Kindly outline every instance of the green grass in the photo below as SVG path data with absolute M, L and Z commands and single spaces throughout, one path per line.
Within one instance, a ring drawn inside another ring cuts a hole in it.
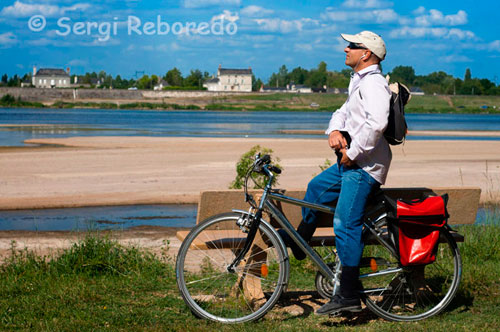
M 359 315 L 346 318 L 332 318 L 315 316 L 307 305 L 303 304 L 306 314 L 294 316 L 275 309 L 258 322 L 229 326 L 198 319 L 193 316 L 178 294 L 172 258 L 163 255 L 156 256 L 138 248 L 121 246 L 111 238 L 92 232 L 57 257 L 39 257 L 27 251 L 17 251 L 13 245 L 11 256 L 0 266 L 0 330 L 7 331 L 185 331 L 330 331 L 334 328 L 343 331 L 498 331 L 500 326 L 500 227 L 498 224 L 459 226 L 459 231 L 465 235 L 466 242 L 460 245 L 463 261 L 463 278 L 459 293 L 448 309 L 436 317 L 413 323 L 391 323 L 378 318 L 366 310 Z M 291 259 L 292 270 L 288 294 L 277 306 L 283 305 L 283 301 L 302 305 L 293 295 L 293 291 L 313 291 L 315 271 L 307 260 L 301 262 Z

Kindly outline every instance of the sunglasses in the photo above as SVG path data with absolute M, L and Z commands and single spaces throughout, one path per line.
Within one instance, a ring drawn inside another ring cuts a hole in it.
M 367 49 L 366 47 L 359 45 L 361 44 L 350 42 L 347 47 L 347 48 L 354 49 Z

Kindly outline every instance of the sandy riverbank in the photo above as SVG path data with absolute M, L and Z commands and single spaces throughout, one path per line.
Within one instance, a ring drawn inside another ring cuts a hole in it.
M 32 139 L 28 143 L 53 144 L 45 147 L 0 148 L 0 209 L 21 209 L 99 205 L 167 203 L 196 203 L 201 190 L 226 189 L 235 176 L 235 164 L 241 155 L 257 144 L 274 149 L 274 155 L 280 157 L 284 171 L 280 179 L 280 188 L 305 188 L 312 175 L 320 171 L 318 165 L 322 165 L 327 157 L 333 161 L 334 157 L 325 140 L 305 139 L 194 138 L 108 137 L 77 137 L 62 139 Z M 393 148 L 393 162 L 386 186 L 396 187 L 407 186 L 477 186 L 482 188 L 481 201 L 500 200 L 500 141 L 407 141 L 405 145 Z M 41 254 L 48 254 L 69 246 L 81 235 L 69 232 L 0 232 L 0 257 L 8 255 L 12 240 L 16 241 L 17 247 L 31 249 Z M 159 252 L 165 247 L 164 240 L 171 239 L 170 253 L 175 253 L 180 243 L 173 236 L 173 230 L 147 227 L 116 232 L 113 236 L 124 244 L 133 244 Z
M 18 209 L 102 205 L 168 203 L 196 203 L 200 190 L 226 189 L 235 176 L 235 164 L 241 155 L 257 144 L 273 149 L 276 156 L 280 157 L 284 171 L 280 178 L 280 186 L 284 188 L 305 188 L 312 175 L 319 172 L 319 166 L 328 158 L 334 161 L 334 156 L 323 139 L 257 139 L 253 138 L 107 137 L 76 137 L 56 139 L 31 139 L 28 143 L 59 145 L 63 147 L 0 148 L 0 168 L 2 172 L 0 187 L 0 209 Z M 500 198 L 500 141 L 407 141 L 405 145 L 393 147 L 393 162 L 386 186 L 396 187 L 405 186 L 477 186 L 482 188 L 481 202 Z

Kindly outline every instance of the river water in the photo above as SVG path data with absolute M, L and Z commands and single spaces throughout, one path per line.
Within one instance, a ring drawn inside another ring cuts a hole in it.
M 142 136 L 165 137 L 171 136 L 198 137 L 268 137 L 301 138 L 322 137 L 322 135 L 312 135 L 296 134 L 301 131 L 316 130 L 321 131 L 325 129 L 331 116 L 331 112 L 281 112 L 259 111 L 248 112 L 240 111 L 164 111 L 81 109 L 14 109 L 0 108 L 0 146 L 23 146 L 26 139 L 83 136 Z M 500 131 L 500 115 L 476 114 L 407 114 L 409 130 Z M 409 136 L 408 139 L 487 139 L 500 140 L 500 137 L 471 137 Z M 287 134 L 283 131 L 293 132 Z

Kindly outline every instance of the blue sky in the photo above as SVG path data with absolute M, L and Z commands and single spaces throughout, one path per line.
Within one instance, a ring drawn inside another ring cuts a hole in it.
M 203 0 L 149 1 L 134 0 L 102 2 L 89 0 L 73 1 L 31 0 L 3 1 L 0 5 L 0 73 L 23 74 L 31 71 L 33 66 L 42 67 L 71 68 L 72 74 L 103 70 L 114 75 L 130 78 L 138 71 L 159 75 L 176 66 L 185 74 L 192 68 L 214 73 L 219 65 L 230 68 L 252 68 L 256 76 L 265 80 L 284 63 L 289 69 L 299 66 L 309 69 L 324 60 L 331 71 L 345 69 L 343 49 L 346 44 L 340 37 L 339 33 L 354 33 L 364 30 L 371 30 L 381 35 L 387 44 L 388 54 L 383 64 L 384 71 L 389 71 L 397 65 L 412 65 L 418 75 L 442 70 L 462 79 L 466 68 L 470 68 L 473 77 L 487 78 L 500 84 L 500 2 L 496 0 L 468 1 L 462 0 L 420 1 L 358 0 L 324 1 Z

